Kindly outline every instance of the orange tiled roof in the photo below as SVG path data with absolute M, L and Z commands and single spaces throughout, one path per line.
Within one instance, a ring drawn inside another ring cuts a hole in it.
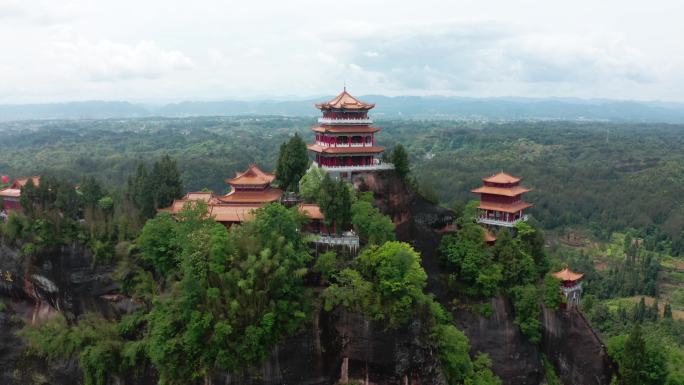
M 495 235 L 485 228 L 483 226 L 484 235 L 484 239 L 486 243 L 492 243 L 496 242 L 497 239 Z
M 474 193 L 486 194 L 499 195 L 511 197 L 515 196 L 531 191 L 531 189 L 524 187 L 520 186 L 516 186 L 508 188 L 502 187 L 483 186 L 476 189 L 470 191 Z
M 376 105 L 369 103 L 365 103 L 357 99 L 348 93 L 345 88 L 341 93 L 331 100 L 327 102 L 316 104 L 316 108 L 321 109 L 339 109 L 362 110 L 366 110 L 371 109 Z
M 213 193 L 209 191 L 210 192 L 189 192 L 186 194 L 184 199 L 195 201 L 200 200 L 207 202 L 210 202 L 214 196 L 213 197 Z
M 376 153 L 380 153 L 384 151 L 384 148 L 376 146 L 366 147 L 324 147 L 317 144 L 312 144 L 307 146 L 310 151 L 321 153 L 330 154 L 359 154 Z
M 481 201 L 478 208 L 486 210 L 498 211 L 510 213 L 515 213 L 519 211 L 527 208 L 532 207 L 532 204 L 522 201 L 516 203 L 510 204 L 497 203 L 489 202 L 483 202 Z
M 221 205 L 211 205 L 209 209 L 210 216 L 214 217 L 217 222 L 241 222 L 248 221 L 254 218 L 254 211 L 262 207 L 258 205 L 243 205 L 239 206 Z
M 265 203 L 274 202 L 280 199 L 283 194 L 282 190 L 274 188 L 266 188 L 268 189 L 253 191 L 237 191 L 233 190 L 230 194 L 215 197 L 220 201 L 226 203 L 244 204 L 247 203 Z
M 502 171 L 502 172 L 498 173 L 486 178 L 483 178 L 483 181 L 493 183 L 507 184 L 519 182 L 521 179 L 510 175 Z
M 318 220 L 322 220 L 325 218 L 319 206 L 315 204 L 300 204 L 299 207 L 299 211 L 306 216 L 311 219 Z
M 552 274 L 553 276 L 562 281 L 575 281 L 580 279 L 583 278 L 584 274 L 578 273 L 576 273 L 570 270 L 566 267 L 560 271 L 553 273 Z
M 375 133 L 380 131 L 380 128 L 361 125 L 353 125 L 345 126 L 339 125 L 334 125 L 328 126 L 323 125 L 311 127 L 312 131 L 320 133 Z
M 264 185 L 269 184 L 275 179 L 275 175 L 271 173 L 268 173 L 262 170 L 255 164 L 250 164 L 246 171 L 240 173 L 236 173 L 236 177 L 231 179 L 227 179 L 226 182 L 232 185 Z

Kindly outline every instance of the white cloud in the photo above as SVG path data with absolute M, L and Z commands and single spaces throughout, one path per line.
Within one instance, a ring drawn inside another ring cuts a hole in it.
M 52 42 L 52 51 L 49 53 L 55 64 L 71 75 L 84 77 L 88 80 L 99 81 L 112 81 L 136 79 L 157 79 L 177 71 L 190 70 L 195 67 L 191 59 L 178 50 L 163 50 L 153 41 L 143 41 L 133 45 L 110 42 L 106 40 L 93 42 L 80 38 L 75 40 L 58 41 Z

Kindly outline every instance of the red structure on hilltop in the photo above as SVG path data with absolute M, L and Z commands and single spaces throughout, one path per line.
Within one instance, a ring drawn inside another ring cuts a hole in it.
M 13 210 L 16 211 L 21 210 L 20 198 L 21 194 L 21 189 L 31 180 L 35 187 L 39 186 L 41 177 L 39 176 L 33 176 L 31 177 L 17 178 L 10 186 L 0 191 L 0 198 L 2 201 L 2 206 L 0 210 L 5 211 L 9 211 Z
M 528 220 L 523 211 L 533 205 L 522 200 L 522 195 L 532 190 L 519 185 L 521 179 L 502 172 L 483 179 L 484 186 L 471 190 L 474 193 L 480 194 L 480 203 L 478 207 L 479 211 L 477 222 L 482 224 L 509 227 L 513 227 L 517 222 Z
M 324 168 L 333 178 L 339 178 L 350 179 L 353 173 L 393 168 L 392 164 L 383 164 L 378 157 L 385 149 L 376 145 L 374 135 L 381 129 L 371 126 L 372 122 L 367 113 L 376 105 L 359 101 L 345 90 L 329 102 L 316 104 L 316 108 L 320 109 L 323 115 L 312 129 L 315 134 L 315 143 L 308 146 L 309 151 L 313 153 L 315 157 L 314 165 Z
M 582 281 L 584 274 L 573 272 L 567 267 L 559 271 L 552 274 L 555 278 L 561 281 L 561 287 L 560 289 L 566 300 L 566 305 L 567 309 L 579 306 L 581 302 L 582 286 Z

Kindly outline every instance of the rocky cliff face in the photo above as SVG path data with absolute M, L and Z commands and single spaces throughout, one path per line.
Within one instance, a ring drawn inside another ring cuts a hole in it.
M 493 298 L 491 302 L 492 316 L 484 317 L 459 308 L 453 314 L 456 325 L 469 337 L 473 353 L 481 352 L 488 353 L 493 362 L 492 370 L 508 385 L 544 384 L 544 373 L 541 361 L 542 352 L 549 356 L 565 385 L 610 384 L 612 369 L 601 342 L 588 323 L 577 312 L 574 316 L 562 311 L 556 312 L 545 310 L 542 316 L 542 331 L 544 338 L 539 347 L 527 341 L 513 321 L 515 316 L 510 302 L 504 298 Z M 429 275 L 428 289 L 446 306 L 451 301 L 440 277 L 442 273 L 437 248 L 442 237 L 437 230 L 454 220 L 453 212 L 434 205 L 409 190 L 406 185 L 390 172 L 357 175 L 354 183 L 360 191 L 372 191 L 376 199 L 376 205 L 386 214 L 391 216 L 397 226 L 397 235 L 400 240 L 411 243 L 423 256 L 422 264 Z
M 581 313 L 575 310 L 569 311 L 561 310 L 555 311 L 544 308 L 542 315 L 543 335 L 541 347 L 554 365 L 557 373 L 563 382 L 567 384 L 601 385 L 610 383 L 612 374 L 615 370 L 612 362 L 603 343 L 591 326 Z
M 437 358 L 420 333 L 421 326 L 417 321 L 400 330 L 389 331 L 357 314 L 341 311 L 331 312 L 317 311 L 302 331 L 279 344 L 265 363 L 258 368 L 247 369 L 242 373 L 221 373 L 213 378 L 213 385 L 226 384 L 270 385 L 283 384 L 328 385 L 346 381 L 356 381 L 367 384 L 434 385 L 445 384 Z M 23 355 L 24 342 L 14 334 L 23 324 L 61 312 L 71 321 L 87 311 L 97 311 L 110 317 L 131 310 L 136 304 L 119 294 L 117 285 L 109 278 L 112 266 L 94 266 L 88 252 L 76 245 L 43 252 L 33 257 L 23 257 L 17 247 L 0 243 L 0 298 L 10 307 L 0 315 L 0 384 L 46 383 L 60 385 L 83 383 L 76 359 L 63 362 L 48 362 Z M 545 310 L 543 314 L 543 340 L 540 347 L 529 343 L 513 322 L 514 316 L 510 303 L 504 298 L 491 299 L 492 316 L 485 317 L 460 309 L 454 312 L 455 323 L 469 337 L 474 353 L 481 351 L 489 354 L 493 361 L 493 370 L 507 385 L 542 384 L 543 376 L 540 355 L 543 351 L 550 357 L 565 385 L 608 384 L 611 371 L 608 359 L 591 327 L 576 314 Z M 455 219 L 450 211 L 432 204 L 412 192 L 390 172 L 359 175 L 354 182 L 360 191 L 374 191 L 377 206 L 395 220 L 399 239 L 410 243 L 422 253 L 424 267 L 429 275 L 428 289 L 445 305 L 451 301 L 441 279 L 441 267 L 437 250 L 441 237 L 438 230 Z M 148 378 L 121 380 L 116 385 L 156 384 L 153 374 Z M 7 271 L 12 281 L 4 279 Z

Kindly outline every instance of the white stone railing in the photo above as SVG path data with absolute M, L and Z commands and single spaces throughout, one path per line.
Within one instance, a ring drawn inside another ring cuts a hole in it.
M 363 119 L 344 119 L 326 118 L 320 117 L 322 118 L 318 118 L 318 123 L 323 124 L 341 124 L 339 125 L 346 124 L 372 124 L 372 119 L 365 118 Z
M 477 218 L 476 222 L 478 223 L 492 225 L 507 227 L 514 227 L 517 222 L 524 221 L 528 221 L 528 215 L 524 215 L 520 218 L 516 219 L 512 221 L 499 220 L 485 217 L 481 217 Z
M 333 170 L 337 172 L 365 171 L 388 170 L 394 169 L 394 165 L 390 163 L 377 163 L 369 165 L 354 165 L 350 166 L 346 165 L 340 166 L 321 166 L 314 162 L 313 164 L 318 167 L 325 169 Z

